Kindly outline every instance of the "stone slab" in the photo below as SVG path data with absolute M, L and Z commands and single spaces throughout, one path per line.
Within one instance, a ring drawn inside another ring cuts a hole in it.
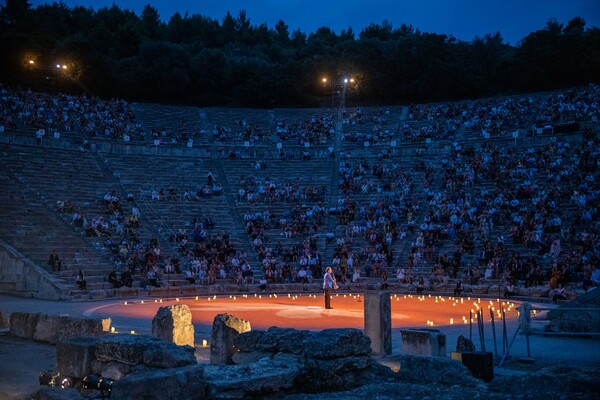
M 392 354 L 391 305 L 389 292 L 376 291 L 378 292 L 366 292 L 364 296 L 364 330 L 365 334 L 371 341 L 371 346 L 372 354 L 385 356 Z
M 446 357 L 446 336 L 436 329 L 401 329 L 402 345 L 402 354 Z
M 82 378 L 91 373 L 91 365 L 94 358 L 95 351 L 95 347 L 97 339 L 89 337 L 81 337 L 58 341 L 56 346 L 57 362 L 57 370 L 62 375 L 78 378 Z

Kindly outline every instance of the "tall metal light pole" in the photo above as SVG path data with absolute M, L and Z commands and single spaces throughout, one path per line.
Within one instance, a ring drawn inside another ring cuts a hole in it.
M 340 101 L 340 108 L 343 110 L 341 111 L 345 111 L 345 100 L 348 84 L 351 84 L 355 82 L 354 78 L 344 78 L 343 81 L 342 97 Z
M 341 96 L 339 106 L 343 111 L 345 108 L 345 99 L 348 86 L 355 83 L 355 78 L 344 78 L 337 82 L 333 79 L 332 80 L 326 77 L 322 78 L 322 82 L 325 86 L 330 88 L 331 92 L 331 106 L 332 112 L 335 108 L 334 103 L 334 96 L 337 91 L 340 91 Z

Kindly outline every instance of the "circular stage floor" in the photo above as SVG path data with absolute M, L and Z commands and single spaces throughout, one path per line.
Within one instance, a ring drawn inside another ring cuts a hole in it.
M 250 321 L 252 329 L 265 329 L 274 326 L 313 330 L 332 328 L 364 328 L 364 298 L 362 294 L 334 294 L 331 301 L 333 310 L 324 309 L 323 294 L 264 294 L 203 296 L 194 298 L 168 299 L 143 299 L 111 303 L 87 309 L 83 314 L 87 316 L 111 318 L 116 329 L 122 331 L 137 330 L 141 333 L 151 330 L 151 322 L 159 307 L 175 304 L 187 304 L 192 312 L 194 325 L 201 331 L 209 332 L 216 314 L 226 313 Z M 469 297 L 453 297 L 429 295 L 422 296 L 399 294 L 391 294 L 392 320 L 392 328 L 461 325 L 467 324 L 472 312 L 474 324 L 478 308 L 483 311 L 484 322 L 490 322 L 490 308 L 494 310 L 494 318 L 500 321 L 500 309 L 505 308 L 507 320 L 515 321 L 517 314 L 514 303 L 496 299 L 481 299 Z

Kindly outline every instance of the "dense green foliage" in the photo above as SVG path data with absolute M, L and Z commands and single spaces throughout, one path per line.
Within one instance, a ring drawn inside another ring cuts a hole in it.
M 451 36 L 421 32 L 406 24 L 394 29 L 390 23 L 372 24 L 357 35 L 350 28 L 338 34 L 325 26 L 307 35 L 299 30 L 291 32 L 282 20 L 273 27 L 252 25 L 245 11 L 235 17 L 229 14 L 219 21 L 196 14 L 187 15 L 174 14 L 167 23 L 162 22 L 155 7 L 146 6 L 140 16 L 116 6 L 94 10 L 81 7 L 68 8 L 63 2 L 31 8 L 27 0 L 5 0 L 1 9 L 0 32 L 0 78 L 4 84 L 39 89 L 50 82 L 54 90 L 86 92 L 105 97 L 120 97 L 133 100 L 184 103 L 199 105 L 238 105 L 258 107 L 287 106 L 311 106 L 326 102 L 333 86 L 322 84 L 323 75 L 338 82 L 345 75 L 357 79 L 347 94 L 356 103 L 387 104 L 467 98 L 527 91 L 545 90 L 600 81 L 600 28 L 585 29 L 585 20 L 576 17 L 565 26 L 551 19 L 543 29 L 530 33 L 515 47 L 505 43 L 500 33 L 488 34 L 468 42 L 458 40 Z M 67 69 L 56 70 L 56 63 L 67 65 Z

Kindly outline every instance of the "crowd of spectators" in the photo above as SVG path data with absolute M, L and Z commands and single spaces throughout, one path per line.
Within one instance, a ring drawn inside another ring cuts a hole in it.
M 371 165 L 365 158 L 357 163 L 347 160 L 339 162 L 339 187 L 343 194 L 361 194 L 380 193 L 394 191 L 399 191 L 406 195 L 410 191 L 413 184 L 409 175 L 403 169 L 398 162 L 391 161 L 384 161 L 382 157 Z
M 108 101 L 93 97 L 62 94 L 52 95 L 41 93 L 35 93 L 28 90 L 10 90 L 0 86 L 0 124 L 8 128 L 27 130 L 27 129 L 42 130 L 45 134 L 71 132 L 75 132 L 84 137 L 102 137 L 123 139 L 128 136 L 131 140 L 139 138 L 142 133 L 141 125 L 137 121 L 131 106 L 123 100 L 115 99 Z
M 288 123 L 286 118 L 282 116 L 277 117 L 276 126 L 276 133 L 282 141 L 286 141 L 293 140 L 303 147 L 306 143 L 314 145 L 321 145 L 330 142 L 335 132 L 335 122 L 333 115 L 323 115 L 321 116 L 312 116 L 303 121 L 294 123 Z
M 301 185 L 297 180 L 293 181 L 288 180 L 284 183 L 280 183 L 278 179 L 272 179 L 268 176 L 262 178 L 251 174 L 240 176 L 239 188 L 237 196 L 238 201 L 244 202 L 255 203 L 259 202 L 263 203 L 284 202 L 292 203 L 309 201 L 314 202 L 323 201 L 326 190 L 324 185 L 319 186 L 310 184 L 306 185 Z
M 360 160 L 345 158 L 338 163 L 340 197 L 335 205 L 325 206 L 326 187 L 248 174 L 241 176 L 236 198 L 244 208 L 243 223 L 253 245 L 267 283 L 290 282 L 310 282 L 320 274 L 323 261 L 317 243 L 328 214 L 335 215 L 339 228 L 335 234 L 327 231 L 327 242 L 334 245 L 332 267 L 340 283 L 366 276 L 385 279 L 393 273 L 400 282 L 412 283 L 422 277 L 434 285 L 448 285 L 450 278 L 473 285 L 497 279 L 504 285 L 531 286 L 547 283 L 555 291 L 572 282 L 593 285 L 592 274 L 600 259 L 600 239 L 598 233 L 600 142 L 594 130 L 588 127 L 579 137 L 547 137 L 543 143 L 519 150 L 489 141 L 467 146 L 453 141 L 447 156 L 435 162 L 417 160 L 412 166 L 402 165 L 385 153 Z M 139 225 L 139 210 L 133 206 L 130 213 L 114 191 L 108 191 L 102 200 L 106 211 L 89 220 L 86 213 L 67 201 L 57 204 L 88 236 L 101 237 L 132 276 L 140 272 L 150 284 L 159 284 L 165 274 L 182 273 L 190 283 L 215 283 L 217 279 L 231 279 L 241 285 L 254 283 L 249 257 L 236 251 L 227 233 L 210 234 L 211 224 L 196 220 L 187 229 L 172 230 L 169 235 L 178 252 L 165 257 L 156 238 L 144 247 L 134 231 Z M 600 110 L 600 87 L 592 85 L 543 96 L 490 99 L 471 102 L 409 106 L 407 122 L 400 128 L 403 140 L 416 141 L 453 137 L 456 132 L 481 131 L 497 136 L 538 123 L 577 121 L 597 123 Z M 107 101 L 81 96 L 54 96 L 2 89 L 0 99 L 1 124 L 10 127 L 82 132 L 87 136 L 121 137 L 142 135 L 129 104 L 119 100 Z M 300 123 L 288 124 L 283 116 L 277 119 L 277 134 L 281 140 L 295 140 L 299 145 L 328 143 L 335 132 L 333 117 L 314 116 Z M 388 122 L 389 111 L 382 110 L 366 115 L 359 109 L 344 114 L 342 123 L 359 127 L 343 140 L 376 142 L 390 138 L 381 127 Z M 172 187 L 153 190 L 150 196 L 153 201 L 196 201 L 206 196 L 222 195 L 223 187 L 209 176 L 206 185 L 180 193 Z M 269 139 L 269 133 L 242 119 L 235 135 L 232 130 L 216 126 L 213 134 L 218 141 L 242 140 L 252 142 Z M 165 128 L 153 130 L 152 137 L 171 137 Z M 268 207 L 269 203 L 290 203 L 284 211 Z M 397 256 L 397 249 L 406 250 L 406 258 Z M 271 240 L 275 231 L 283 240 Z M 187 131 L 184 120 L 180 132 Z M 360 127 L 373 129 L 365 133 Z
M 252 143 L 264 141 L 270 141 L 271 137 L 271 131 L 266 128 L 262 128 L 256 124 L 248 121 L 245 118 L 240 120 L 235 120 L 235 127 L 233 128 L 217 124 L 212 128 L 212 135 L 215 141 L 223 143 L 232 142 L 247 142 Z
M 364 112 L 362 108 L 358 108 L 351 110 L 344 110 L 342 117 L 342 122 L 344 126 L 344 130 L 342 134 L 342 140 L 347 142 L 364 144 L 366 141 L 370 144 L 376 144 L 388 141 L 394 137 L 399 116 L 392 115 L 389 109 L 380 108 L 375 110 Z

